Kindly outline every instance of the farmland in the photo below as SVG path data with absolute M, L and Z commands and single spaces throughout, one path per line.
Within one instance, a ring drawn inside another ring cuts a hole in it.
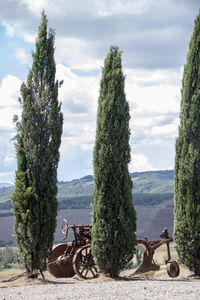
M 173 231 L 173 184 L 174 174 L 172 170 L 170 171 L 156 171 L 136 173 L 130 174 L 133 181 L 133 201 L 137 214 L 137 234 L 151 238 L 158 238 L 160 233 L 164 227 L 168 227 L 171 235 Z M 93 197 L 92 195 L 94 186 L 92 176 L 87 176 L 80 179 L 76 179 L 69 182 L 58 182 L 58 206 L 57 227 L 55 235 L 55 242 L 60 242 L 62 239 L 62 234 L 60 230 L 60 225 L 63 218 L 67 218 L 70 224 L 85 224 L 91 222 L 91 216 Z M 13 186 L 9 187 L 4 187 L 0 189 L 0 245 L 15 244 L 15 239 L 13 235 L 13 226 L 14 218 L 11 212 L 11 202 L 9 198 L 13 191 Z

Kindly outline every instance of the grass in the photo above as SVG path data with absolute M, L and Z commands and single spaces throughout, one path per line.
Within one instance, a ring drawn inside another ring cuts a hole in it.
M 156 264 L 161 265 L 165 265 L 165 261 L 167 258 L 168 257 L 167 252 L 167 248 L 166 244 L 164 244 L 157 249 L 155 251 L 153 258 Z M 177 260 L 177 253 L 175 248 L 175 244 L 174 243 L 170 243 L 170 250 L 171 260 Z M 136 254 L 133 258 L 133 262 L 135 265 L 136 261 Z
M 1 281 L 9 278 L 20 274 L 24 272 L 25 270 L 21 268 L 17 268 L 15 269 L 5 269 L 1 271 L 0 272 L 0 279 Z
M 165 260 L 168 258 L 167 251 L 167 247 L 165 244 L 161 246 L 155 251 L 154 258 L 154 260 L 159 264 L 161 264 L 159 265 L 165 264 Z M 177 254 L 174 243 L 171 243 L 170 246 L 170 250 L 171 260 L 177 260 Z

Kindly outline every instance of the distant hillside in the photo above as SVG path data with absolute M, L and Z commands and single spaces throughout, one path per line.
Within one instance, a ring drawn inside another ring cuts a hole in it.
M 130 174 L 133 182 L 133 193 L 174 193 L 174 170 L 166 170 L 164 171 L 157 171 L 139 172 L 135 172 Z M 93 193 L 94 185 L 92 176 L 87 176 L 80 179 L 73 180 L 69 182 L 63 182 L 58 184 L 58 198 L 67 197 L 72 197 L 91 196 Z
M 159 234 L 163 229 L 164 227 L 168 227 L 171 236 L 173 229 L 173 195 L 174 173 L 171 169 L 171 171 L 162 171 L 142 172 L 132 173 L 130 174 L 133 181 L 133 201 L 137 214 L 137 234 L 146 236 L 149 238 L 159 238 Z M 71 224 L 78 224 L 89 223 L 91 218 L 91 205 L 93 201 L 93 176 L 87 176 L 80 179 L 76 179 L 68 182 L 58 182 L 58 205 L 59 209 L 57 219 L 57 228 L 55 236 L 55 242 L 61 241 L 62 237 L 60 225 L 63 218 L 67 218 Z M 15 243 L 15 239 L 13 235 L 13 217 L 10 210 L 11 208 L 11 202 L 8 197 L 13 193 L 14 187 L 0 188 L 0 246 L 7 245 L 10 243 Z
M 133 203 L 136 205 L 155 205 L 169 198 L 173 198 L 174 180 L 174 174 L 173 170 L 168 170 L 164 171 L 157 171 L 139 172 L 131 173 L 130 175 L 133 181 Z M 90 175 L 82 178 L 73 180 L 68 182 L 58 182 L 58 198 L 59 208 L 78 208 L 89 207 L 93 200 L 93 196 L 92 198 L 94 188 L 93 177 Z M 13 185 L 10 187 L 4 187 L 0 189 L 0 210 L 10 209 L 11 205 L 10 196 L 14 189 Z
M 133 181 L 133 191 L 136 193 L 173 193 L 174 191 L 174 171 L 172 170 L 163 170 L 165 171 L 160 170 L 161 171 L 136 172 L 130 174 L 130 175 Z

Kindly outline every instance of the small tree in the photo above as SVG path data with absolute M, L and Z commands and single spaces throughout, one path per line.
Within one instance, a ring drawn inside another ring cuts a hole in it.
M 100 88 L 100 93 L 98 103 L 96 138 L 94 150 L 94 181 L 95 185 L 94 192 L 94 203 L 92 221 L 92 250 L 98 265 L 103 273 L 108 273 L 112 277 L 116 277 L 121 269 L 130 261 L 135 251 L 136 239 L 135 235 L 136 227 L 136 214 L 132 202 L 132 182 L 128 170 L 128 164 L 130 161 L 130 152 L 129 139 L 130 135 L 129 124 L 130 115 L 129 114 L 129 106 L 126 100 L 124 89 L 124 76 L 122 72 L 121 57 L 121 53 L 117 47 L 111 46 L 110 51 L 104 63 Z
M 38 270 L 42 271 L 45 266 L 45 262 L 52 248 L 54 233 L 56 227 L 57 205 L 57 170 L 59 158 L 59 148 L 61 141 L 63 118 L 58 101 L 58 91 L 59 83 L 55 79 L 55 74 L 56 70 L 54 58 L 54 33 L 51 29 L 47 35 L 47 19 L 43 11 L 42 19 L 37 40 L 35 53 L 33 53 L 33 63 L 26 82 L 21 85 L 21 97 L 19 100 L 23 109 L 20 122 L 17 117 L 14 118 L 17 124 L 16 149 L 18 164 L 16 174 L 15 190 L 12 196 L 13 208 L 15 219 L 14 227 L 21 258 L 24 263 L 28 276 L 33 277 L 37 276 Z
M 187 62 L 184 68 L 184 71 L 182 87 L 182 95 L 180 119 L 179 136 L 176 142 L 175 178 L 175 210 L 174 231 L 174 235 L 177 246 L 178 255 L 181 262 L 187 266 L 198 275 L 200 275 L 200 13 L 196 19 L 193 34 L 190 43 L 187 58 Z

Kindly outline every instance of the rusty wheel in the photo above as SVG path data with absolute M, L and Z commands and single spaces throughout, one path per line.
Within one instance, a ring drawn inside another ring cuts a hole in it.
M 80 248 L 78 249 L 74 256 L 73 261 L 73 267 L 75 272 L 80 278 L 85 279 L 90 279 L 98 277 L 99 273 L 96 265 L 95 264 L 91 251 L 91 245 L 87 245 Z
M 179 264 L 175 261 L 170 261 L 172 262 L 168 262 L 167 265 L 167 272 L 170 277 L 174 278 L 178 276 L 180 272 Z
M 61 226 L 62 233 L 66 235 L 65 236 L 67 239 L 68 231 L 68 221 L 65 219 L 63 219 Z
M 64 243 L 55 246 L 52 251 L 52 253 L 48 260 L 47 264 L 49 272 L 55 277 L 57 278 L 62 277 L 71 277 L 75 275 L 75 273 L 72 266 L 72 258 L 69 259 L 68 263 L 58 263 L 57 259 L 62 256 L 66 251 L 66 254 L 71 252 L 72 247 L 68 245 L 70 244 L 68 243 Z

